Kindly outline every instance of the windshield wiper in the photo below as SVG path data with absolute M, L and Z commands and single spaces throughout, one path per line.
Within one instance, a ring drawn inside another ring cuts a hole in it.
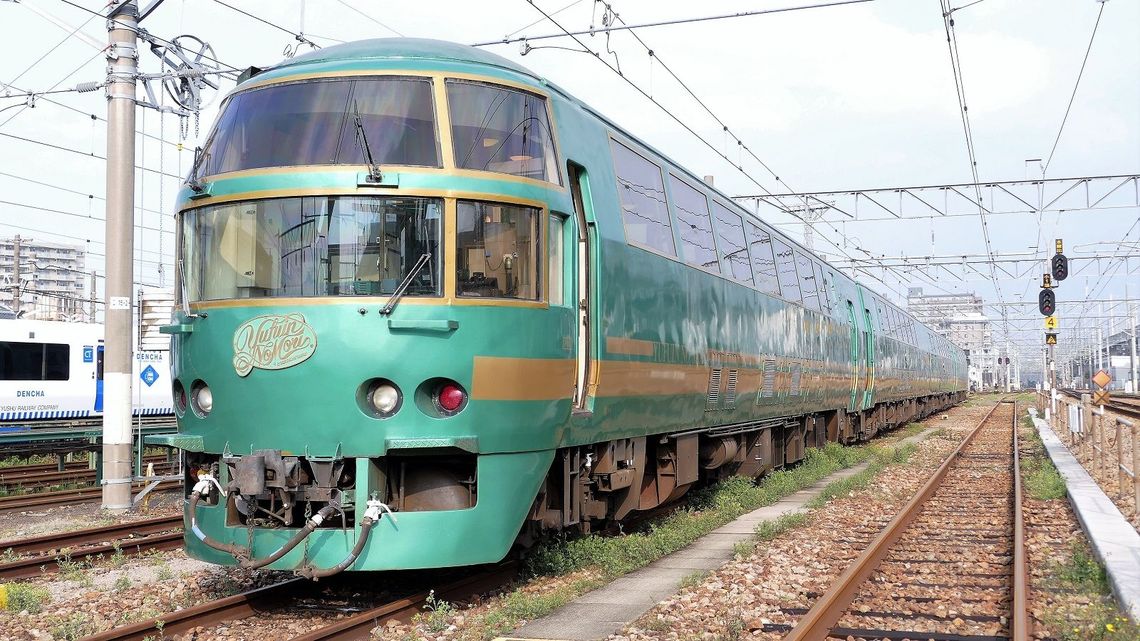
M 200 193 L 206 188 L 201 180 L 203 168 L 208 164 L 211 157 L 210 152 L 204 152 L 203 147 L 196 147 L 194 151 L 194 157 L 190 175 L 186 182 L 187 186 L 196 193 Z
M 431 257 L 430 252 L 425 252 L 417 261 L 404 279 L 389 298 L 385 305 L 381 308 L 379 313 L 384 316 L 390 315 L 412 281 L 429 261 Z
M 382 182 L 382 173 L 379 167 L 374 161 L 370 148 L 360 112 L 358 106 L 354 100 L 354 107 L 353 112 L 356 137 L 356 141 L 362 153 L 368 168 L 368 172 L 367 181 L 373 183 L 378 183 Z

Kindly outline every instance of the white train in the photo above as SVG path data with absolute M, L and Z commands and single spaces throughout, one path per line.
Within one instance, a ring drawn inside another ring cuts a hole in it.
M 100 324 L 23 320 L 0 320 L 0 422 L 70 419 L 101 416 L 103 408 L 103 375 L 104 329 Z M 132 395 L 135 415 L 152 415 L 173 414 L 168 352 L 135 351 L 134 358 Z

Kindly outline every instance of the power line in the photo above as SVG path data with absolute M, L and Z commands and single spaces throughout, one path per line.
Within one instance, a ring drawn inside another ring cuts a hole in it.
M 91 152 L 84 152 L 62 146 L 4 132 L 0 132 L 0 136 L 6 137 L 58 150 L 105 161 L 107 157 Z M 135 165 L 135 169 L 149 172 L 181 180 L 183 177 L 165 172 L 137 165 Z
M 298 42 L 309 45 L 316 49 L 320 49 L 321 47 L 304 36 L 304 34 L 292 31 L 273 22 L 241 9 L 221 0 L 214 0 L 214 2 L 220 5 L 273 28 L 293 36 Z
M 1107 3 L 1102 0 L 1098 12 L 1097 17 L 1077 78 L 1060 126 L 1042 173 L 1043 175 L 1047 171 L 1055 152 L 1077 93 L 1081 79 L 1082 78 L 1104 9 Z
M 343 0 L 335 0 L 340 4 L 354 12 L 400 37 L 405 37 L 405 35 L 397 30 L 378 20 L 372 16 L 349 4 Z
M 478 47 L 568 37 L 577 40 L 576 36 L 655 27 L 687 24 L 753 16 L 856 4 L 870 2 L 875 0 L 838 0 L 833 2 L 821 3 L 791 7 L 758 10 L 708 16 L 677 19 L 634 25 L 610 26 L 597 29 L 593 29 L 571 32 L 556 24 L 564 33 L 540 35 L 539 36 L 511 38 L 507 37 L 499 40 L 476 43 L 470 46 Z M 551 22 L 555 22 L 545 10 L 539 9 Z

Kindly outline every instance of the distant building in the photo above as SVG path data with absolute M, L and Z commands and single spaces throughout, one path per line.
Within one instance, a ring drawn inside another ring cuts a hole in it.
M 907 302 L 908 311 L 918 319 L 967 352 L 969 364 L 968 375 L 971 387 L 980 390 L 998 385 L 1004 376 L 1005 368 L 998 366 L 997 358 L 1006 354 L 999 354 L 993 342 L 991 321 L 983 314 L 983 299 L 974 293 L 925 295 L 921 288 L 909 288 Z
M 18 237 L 0 239 L 0 303 L 10 312 L 18 312 L 22 318 L 45 320 L 93 320 L 88 317 L 90 306 L 86 301 L 90 298 L 88 290 L 89 275 L 86 270 L 86 254 L 82 247 Z M 17 287 L 14 255 L 17 238 L 20 246 L 20 295 L 18 303 L 14 298 Z

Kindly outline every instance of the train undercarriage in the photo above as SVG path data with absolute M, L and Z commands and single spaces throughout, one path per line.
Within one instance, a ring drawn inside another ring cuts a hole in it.
M 865 441 L 884 431 L 924 417 L 963 401 L 964 391 L 877 405 L 869 410 L 851 413 L 842 410 L 644 437 L 621 439 L 559 450 L 520 535 L 524 542 L 548 530 L 575 530 L 584 532 L 627 517 L 633 512 L 650 510 L 680 498 L 692 488 L 731 476 L 758 477 L 770 471 L 802 461 L 808 448 L 822 447 L 831 442 L 850 444 Z

